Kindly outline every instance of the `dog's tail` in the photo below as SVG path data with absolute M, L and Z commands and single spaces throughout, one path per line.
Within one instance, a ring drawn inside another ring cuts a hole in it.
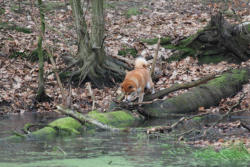
M 137 57 L 139 58 L 136 58 L 135 63 L 135 69 L 142 68 L 147 68 L 148 67 L 148 63 L 145 58 L 141 57 Z

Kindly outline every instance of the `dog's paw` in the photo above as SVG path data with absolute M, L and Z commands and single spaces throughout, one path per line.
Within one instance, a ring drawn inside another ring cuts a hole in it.
M 151 93 L 151 94 L 155 94 L 155 90 L 153 89 Z

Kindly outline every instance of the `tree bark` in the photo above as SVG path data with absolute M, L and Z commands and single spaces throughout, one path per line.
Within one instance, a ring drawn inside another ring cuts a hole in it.
M 125 73 L 125 69 L 129 69 L 126 64 L 105 55 L 103 44 L 104 40 L 104 23 L 103 4 L 103 0 L 95 0 L 91 1 L 92 5 L 92 20 L 91 35 L 89 35 L 86 22 L 83 16 L 80 0 L 71 0 L 72 9 L 75 19 L 76 30 L 78 38 L 78 51 L 77 55 L 78 59 L 77 61 L 80 68 L 72 73 L 72 77 L 79 79 L 79 84 L 81 84 L 85 79 L 89 79 L 94 85 L 98 87 L 108 86 L 115 85 L 114 81 L 121 81 Z

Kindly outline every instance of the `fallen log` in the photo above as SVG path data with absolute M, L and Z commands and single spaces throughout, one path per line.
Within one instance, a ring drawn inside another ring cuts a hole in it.
M 28 134 L 15 134 L 6 138 L 0 139 L 0 141 L 11 141 L 16 142 L 24 140 L 52 140 L 58 137 L 63 137 L 80 135 L 82 131 L 90 129 L 97 128 L 110 131 L 115 131 L 117 132 L 126 130 L 126 127 L 134 126 L 141 121 L 145 119 L 143 116 L 135 112 L 123 111 L 122 110 L 118 111 L 103 113 L 95 111 L 91 111 L 86 115 L 81 114 L 75 111 L 59 107 L 60 111 L 66 115 L 70 115 L 70 117 L 60 118 L 50 123 L 45 127 L 35 131 Z
M 48 124 L 48 126 L 46 126 L 43 128 L 35 131 L 28 134 L 17 134 L 1 139 L 0 140 L 1 141 L 11 141 L 16 142 L 24 140 L 52 140 L 58 137 L 75 136 L 80 134 L 80 130 L 81 132 L 83 129 L 83 127 L 80 122 L 70 117 L 66 117 L 64 118 L 60 118 Z
M 240 69 L 238 70 L 233 70 L 229 72 L 222 74 L 221 76 L 209 81 L 205 84 L 195 87 L 191 89 L 187 92 L 175 97 L 164 100 L 155 101 L 149 104 L 144 104 L 142 107 L 143 114 L 149 117 L 156 117 L 161 118 L 166 117 L 170 114 L 177 113 L 175 114 L 182 113 L 188 113 L 197 111 L 199 107 L 203 107 L 207 108 L 209 107 L 218 105 L 221 99 L 235 95 L 242 88 L 242 84 L 247 83 L 250 78 L 250 69 Z

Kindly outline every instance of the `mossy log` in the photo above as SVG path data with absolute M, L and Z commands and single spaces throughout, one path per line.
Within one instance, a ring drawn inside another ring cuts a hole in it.
M 41 129 L 35 131 L 28 134 L 17 134 L 1 139 L 3 141 L 14 141 L 31 140 L 50 140 L 54 139 L 58 136 L 59 137 L 73 136 L 81 134 L 80 133 L 82 129 L 83 131 L 83 127 L 80 122 L 70 117 L 66 117 L 64 118 L 60 118 L 48 124 L 48 125 Z
M 116 111 L 105 113 L 101 113 L 96 111 L 92 111 L 85 115 L 63 107 L 64 106 L 57 106 L 58 110 L 62 113 L 66 115 L 68 115 L 77 120 L 78 120 L 87 127 L 96 127 L 100 129 L 106 130 L 114 132 L 118 132 L 126 130 L 128 126 L 129 127 L 134 126 L 141 121 L 145 119 L 143 116 L 136 112 L 124 111 Z
M 57 137 L 63 137 L 80 135 L 82 131 L 87 129 L 92 129 L 96 127 L 95 124 L 91 124 L 87 119 L 84 123 L 84 118 L 87 118 L 93 120 L 102 124 L 108 127 L 115 127 L 114 129 L 124 128 L 134 126 L 145 118 L 137 113 L 126 111 L 119 110 L 121 111 L 118 111 L 103 113 L 95 111 L 90 111 L 87 115 L 83 115 L 79 113 L 75 112 L 73 113 L 76 115 L 74 118 L 70 117 L 60 118 L 48 124 L 48 125 L 41 129 L 35 131 L 28 134 L 17 134 L 1 139 L 0 138 L 0 142 L 3 141 L 11 141 L 34 140 L 52 140 L 56 138 Z M 74 112 L 72 110 L 68 110 L 68 112 L 66 115 L 70 112 Z M 102 128 L 100 129 L 104 129 L 106 128 Z
M 175 113 L 188 113 L 196 111 L 199 107 L 203 107 L 207 108 L 213 106 L 218 105 L 221 99 L 235 95 L 242 88 L 242 84 L 247 83 L 250 78 L 250 69 L 241 69 L 239 70 L 233 70 L 224 74 L 214 79 L 209 81 L 205 84 L 195 87 L 191 89 L 187 92 L 175 97 L 164 100 L 159 100 L 149 104 L 145 104 L 142 106 L 143 114 L 144 114 L 150 117 L 156 117 L 161 118 L 166 117 L 170 114 Z

